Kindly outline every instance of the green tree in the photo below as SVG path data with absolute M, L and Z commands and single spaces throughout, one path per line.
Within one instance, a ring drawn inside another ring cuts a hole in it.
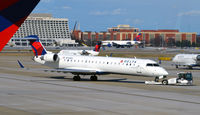
M 181 47 L 181 42 L 179 41 L 177 41 L 176 44 L 177 47 Z

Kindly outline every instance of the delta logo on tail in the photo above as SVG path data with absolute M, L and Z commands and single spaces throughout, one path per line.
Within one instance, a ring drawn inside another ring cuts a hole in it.
M 101 47 L 101 43 L 102 44 L 99 40 L 99 42 L 97 42 L 95 47 L 94 50 L 94 51 L 99 52 Z
M 137 37 L 136 35 L 136 39 L 135 37 L 134 41 L 139 41 L 142 34 L 140 32 Z
M 21 25 L 29 15 L 35 7 L 39 2 L 41 0 L 0 0 L 0 52 L 12 37 Z
M 38 56 L 46 54 L 48 52 L 46 50 L 40 41 L 38 37 L 39 36 L 33 35 L 29 36 L 25 38 L 28 39 L 30 42 L 30 44 L 35 55 L 36 56 Z

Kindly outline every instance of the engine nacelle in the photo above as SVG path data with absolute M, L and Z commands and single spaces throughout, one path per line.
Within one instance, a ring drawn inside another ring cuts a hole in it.
M 197 55 L 196 60 L 199 61 L 200 61 L 200 55 Z
M 55 62 L 59 60 L 59 56 L 57 54 L 51 53 L 50 54 L 46 54 L 40 58 L 42 59 L 40 60 L 43 60 L 49 62 Z

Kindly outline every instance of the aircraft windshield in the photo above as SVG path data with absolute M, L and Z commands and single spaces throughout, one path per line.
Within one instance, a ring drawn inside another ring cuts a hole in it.
M 153 63 L 147 63 L 146 67 L 147 66 L 156 67 L 159 67 L 159 64 Z

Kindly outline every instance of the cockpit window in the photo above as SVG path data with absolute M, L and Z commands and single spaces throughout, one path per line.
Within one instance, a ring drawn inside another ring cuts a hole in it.
M 159 66 L 159 64 L 153 63 L 147 63 L 146 67 L 147 66 L 151 66 L 152 68 L 152 66 L 157 67 Z
M 147 66 L 153 66 L 153 64 L 147 64 Z
M 159 64 L 153 64 L 153 66 L 159 66 Z

